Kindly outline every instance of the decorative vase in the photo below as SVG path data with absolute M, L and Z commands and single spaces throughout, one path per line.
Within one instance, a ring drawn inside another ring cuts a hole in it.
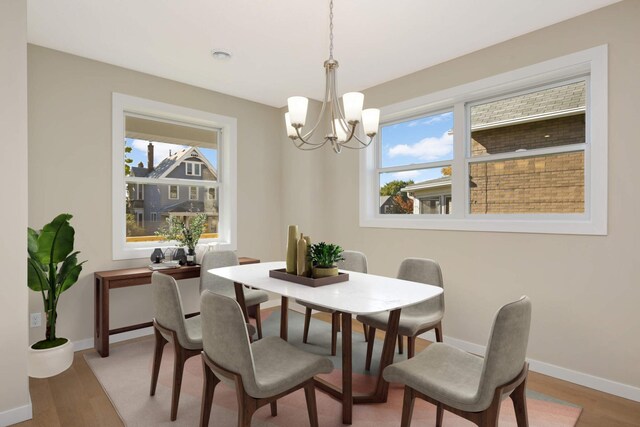
M 310 276 L 310 269 L 307 268 L 308 264 L 307 260 L 308 250 L 307 241 L 302 233 L 301 233 L 299 238 L 297 242 L 297 275 L 306 277 Z
M 312 267 L 313 267 L 312 262 L 308 256 L 308 252 L 310 247 L 311 247 L 311 241 L 310 236 L 304 236 L 305 242 L 306 242 L 307 254 L 306 260 L 305 269 L 307 273 L 307 277 L 311 277 Z
M 318 278 L 337 276 L 338 274 L 338 267 L 334 266 L 335 267 L 317 267 L 317 266 L 312 269 L 313 274 L 313 278 L 319 279 Z
M 54 376 L 64 371 L 70 367 L 73 361 L 74 352 L 72 343 L 68 340 L 65 344 L 55 347 L 47 349 L 34 349 L 29 346 L 28 353 L 28 375 L 33 378 L 46 378 Z
M 174 255 L 174 259 L 178 261 L 180 265 L 185 265 L 186 263 L 186 254 L 184 248 L 177 248 Z
M 188 266 L 192 266 L 196 264 L 195 259 L 196 259 L 195 250 L 190 248 L 186 256 L 186 263 Z
M 156 248 L 152 253 L 150 259 L 153 263 L 161 263 L 165 256 L 160 248 Z
M 296 274 L 297 252 L 297 247 L 298 225 L 290 225 L 288 229 L 287 251 L 286 254 L 286 272 L 292 274 Z

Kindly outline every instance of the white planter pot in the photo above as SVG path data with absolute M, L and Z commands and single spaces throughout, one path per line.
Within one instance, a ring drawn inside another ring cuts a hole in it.
M 74 352 L 72 341 L 68 341 L 61 346 L 48 349 L 38 350 L 29 347 L 28 356 L 28 373 L 30 377 L 37 378 L 45 378 L 57 375 L 70 367 L 73 361 Z

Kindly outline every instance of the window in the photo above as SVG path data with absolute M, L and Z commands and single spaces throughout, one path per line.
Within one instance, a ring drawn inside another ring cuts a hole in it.
M 175 185 L 168 185 L 168 199 L 172 200 L 176 200 L 179 199 L 179 186 Z
M 234 196 L 236 189 L 236 119 L 176 106 L 113 93 L 113 259 L 148 258 L 154 248 L 175 246 L 175 242 L 162 242 L 156 233 L 164 224 L 167 218 L 178 216 L 186 221 L 199 213 L 207 214 L 206 230 L 200 240 L 201 243 L 215 242 L 221 247 L 234 250 L 236 246 L 236 200 Z M 208 195 L 213 190 L 214 199 L 200 197 L 201 192 Z
M 190 188 L 189 186 L 189 200 L 198 200 L 198 187 L 191 186 Z
M 201 168 L 201 163 L 191 162 L 184 162 L 185 166 L 185 174 L 188 176 L 200 176 L 202 175 Z
M 380 227 L 584 234 L 606 234 L 607 106 L 606 45 L 383 108 L 374 150 L 361 150 L 361 226 Z
M 216 198 L 216 193 L 215 188 L 209 188 L 207 191 L 207 199 L 210 200 L 215 200 Z

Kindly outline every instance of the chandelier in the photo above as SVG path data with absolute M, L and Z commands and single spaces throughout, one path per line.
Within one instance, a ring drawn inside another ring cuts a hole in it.
M 342 148 L 361 149 L 369 146 L 378 130 L 380 110 L 373 108 L 363 110 L 364 97 L 363 93 L 353 92 L 346 93 L 342 96 L 343 106 L 339 101 L 336 90 L 336 71 L 339 63 L 333 58 L 333 0 L 330 1 L 329 28 L 330 32 L 329 41 L 329 58 L 324 63 L 326 80 L 324 100 L 318 119 L 313 127 L 305 135 L 301 133 L 306 121 L 308 105 L 308 98 L 300 96 L 288 97 L 288 111 L 285 115 L 285 119 L 288 136 L 297 148 L 303 150 L 312 150 L 320 148 L 329 141 L 335 153 L 340 153 Z M 329 133 L 323 139 L 316 142 L 311 142 L 311 138 L 323 120 Z M 364 141 L 356 134 L 357 125 L 361 122 L 368 141 Z

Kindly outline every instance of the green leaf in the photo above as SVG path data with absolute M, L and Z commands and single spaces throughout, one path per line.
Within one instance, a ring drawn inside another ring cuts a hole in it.
M 37 255 L 39 260 L 44 264 L 48 264 L 52 263 L 56 264 L 63 261 L 73 251 L 74 238 L 75 232 L 69 221 L 73 216 L 69 214 L 60 214 L 52 222 L 44 226 L 38 238 L 38 250 Z
M 39 292 L 43 290 L 48 290 L 48 283 L 47 278 L 45 274 L 41 268 L 38 262 L 30 258 L 26 261 L 28 261 L 28 287 L 33 290 Z
M 82 270 L 82 265 L 87 261 L 84 261 L 79 264 L 74 266 L 69 270 L 60 286 L 57 287 L 56 292 L 56 296 L 58 296 L 76 283 Z
M 73 269 L 77 264 L 77 254 L 81 252 L 77 251 L 68 256 L 64 261 L 58 272 L 57 277 L 57 283 L 59 284 L 63 283 L 69 271 Z

